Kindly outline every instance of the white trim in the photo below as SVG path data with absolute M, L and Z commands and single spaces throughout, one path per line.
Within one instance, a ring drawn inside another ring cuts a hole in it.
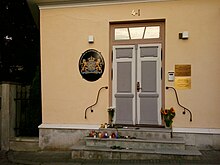
M 42 124 L 37 127 L 40 129 L 99 129 L 100 127 L 100 125 L 90 124 Z
M 189 133 L 204 134 L 220 134 L 220 129 L 216 128 L 217 129 L 207 128 L 175 128 L 174 126 L 173 131 L 175 133 Z
M 37 127 L 40 129 L 99 129 L 100 127 L 100 125 L 90 124 L 42 124 Z M 200 134 L 220 134 L 220 128 L 175 128 L 174 126 L 173 131 L 175 133 L 179 133 Z
M 125 4 L 142 3 L 157 2 L 161 2 L 172 1 L 174 0 L 126 0 L 121 0 L 117 2 L 116 1 L 112 1 L 108 2 L 107 1 L 101 2 L 88 2 L 84 3 L 80 2 L 76 3 L 69 1 L 71 2 L 65 2 L 67 3 L 61 2 L 54 2 L 42 3 L 38 3 L 38 5 L 40 10 L 49 9 L 58 9 L 63 8 L 80 7 L 86 7 L 97 6 L 110 5 Z

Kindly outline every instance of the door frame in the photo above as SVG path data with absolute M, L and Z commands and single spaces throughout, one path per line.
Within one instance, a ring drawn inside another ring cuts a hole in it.
M 109 45 L 109 89 L 109 107 L 113 107 L 113 90 L 112 82 L 113 76 L 113 68 L 114 70 L 113 61 L 113 46 L 128 45 L 147 44 L 161 44 L 161 68 L 162 66 L 161 75 L 161 108 L 165 108 L 165 23 L 165 19 L 159 19 L 155 20 L 149 20 L 129 21 L 125 21 L 111 22 L 109 23 L 110 29 L 109 34 L 110 38 Z M 121 40 L 117 40 L 119 41 L 114 40 L 114 32 L 115 28 L 132 27 L 140 27 L 143 26 L 160 26 L 160 37 L 156 39 L 143 39 L 127 40 L 128 41 Z

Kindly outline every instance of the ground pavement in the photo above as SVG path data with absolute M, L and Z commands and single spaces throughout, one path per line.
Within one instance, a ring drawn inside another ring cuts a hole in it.
M 26 152 L 10 151 L 6 152 L 4 151 L 0 151 L 0 165 L 97 165 L 95 164 L 102 165 L 114 165 L 118 164 L 125 165 L 143 165 L 148 164 L 157 165 L 161 164 L 174 165 L 179 165 L 202 164 L 206 165 L 213 164 L 218 164 L 220 165 L 220 151 L 216 150 L 209 150 L 205 151 L 201 151 L 202 155 L 193 159 L 189 160 L 184 158 L 185 157 L 167 157 L 167 159 L 162 159 L 164 160 L 158 159 L 140 161 L 142 160 L 131 160 L 127 161 L 113 160 L 75 160 L 71 159 L 71 152 L 69 151 L 48 151 L 30 152 Z

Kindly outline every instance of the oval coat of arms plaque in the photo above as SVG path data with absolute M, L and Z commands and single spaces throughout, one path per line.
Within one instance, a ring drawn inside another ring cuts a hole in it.
M 92 49 L 88 49 L 90 50 L 86 50 L 82 55 L 79 61 L 79 70 L 82 77 L 88 81 L 95 81 L 102 77 L 102 73 L 103 75 L 105 65 L 104 60 L 101 54 L 101 53 L 96 50 Z

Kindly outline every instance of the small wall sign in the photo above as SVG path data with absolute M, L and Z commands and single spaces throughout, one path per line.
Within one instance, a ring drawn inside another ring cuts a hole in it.
M 79 62 L 79 70 L 82 77 L 88 81 L 95 81 L 99 79 L 102 75 L 104 71 L 105 64 L 103 56 L 102 57 L 101 53 L 94 49 L 88 49 L 82 54 L 80 59 Z
M 191 76 L 191 65 L 175 65 L 175 76 Z
M 191 65 L 187 65 L 189 64 L 185 65 L 175 65 L 175 88 L 178 89 L 191 89 Z
M 178 89 L 191 89 L 191 77 L 176 77 L 175 80 L 175 88 Z

